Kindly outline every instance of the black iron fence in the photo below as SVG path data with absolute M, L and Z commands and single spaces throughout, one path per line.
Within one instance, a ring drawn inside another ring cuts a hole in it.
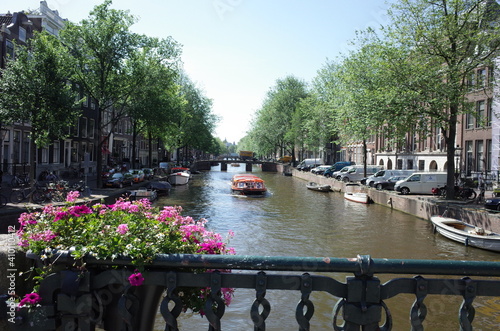
M 337 302 L 333 309 L 332 330 L 391 330 L 393 325 L 392 313 L 384 301 L 402 294 L 412 294 L 415 300 L 408 313 L 412 330 L 423 330 L 427 314 L 426 297 L 432 295 L 456 296 L 461 298 L 462 303 L 458 311 L 450 311 L 449 315 L 457 315 L 461 330 L 472 330 L 475 315 L 474 300 L 478 297 L 500 297 L 500 281 L 491 279 L 500 276 L 500 262 L 421 260 L 393 259 L 373 259 L 368 256 L 359 256 L 355 258 L 330 258 L 296 257 L 194 255 L 162 255 L 144 274 L 144 285 L 130 289 L 128 278 L 134 271 L 129 259 L 117 259 L 110 261 L 87 259 L 85 271 L 67 270 L 51 275 L 41 285 L 40 294 L 43 299 L 38 310 L 29 312 L 25 310 L 17 311 L 15 330 L 92 330 L 96 324 L 107 330 L 151 330 L 159 306 L 165 322 L 165 330 L 178 330 L 177 320 L 182 311 L 178 289 L 190 287 L 211 289 L 206 305 L 208 330 L 223 330 L 225 308 L 220 295 L 221 288 L 242 288 L 255 290 L 255 299 L 248 312 L 255 330 L 266 330 L 266 321 L 271 311 L 271 303 L 266 298 L 266 291 L 271 290 L 296 291 L 300 299 L 294 313 L 298 330 L 308 330 L 315 327 L 310 322 L 316 308 L 310 297 L 313 292 L 325 292 L 336 298 Z M 399 277 L 382 284 L 376 274 L 418 275 L 409 278 Z M 67 252 L 63 252 L 54 260 L 57 264 L 74 263 Z M 333 279 L 323 273 L 351 273 L 344 282 Z M 233 270 L 246 270 L 235 272 L 202 272 L 208 269 Z M 34 317 L 39 322 L 30 324 Z M 430 279 L 423 275 L 434 275 Z M 490 276 L 486 280 L 481 276 Z

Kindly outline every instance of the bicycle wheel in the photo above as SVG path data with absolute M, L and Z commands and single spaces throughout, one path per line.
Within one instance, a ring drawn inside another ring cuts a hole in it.
M 44 195 L 42 191 L 36 190 L 32 192 L 32 201 L 39 204 L 43 202 L 44 200 Z
M 13 203 L 19 203 L 25 199 L 25 196 L 22 190 L 16 190 L 12 191 L 10 199 Z

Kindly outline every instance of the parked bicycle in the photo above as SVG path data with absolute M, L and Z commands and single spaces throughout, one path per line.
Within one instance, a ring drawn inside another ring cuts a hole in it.
M 14 189 L 15 187 L 28 186 L 30 183 L 30 179 L 28 174 L 26 173 L 25 173 L 21 175 L 14 175 L 11 181 L 11 185 Z
M 13 203 L 19 203 L 23 201 L 31 201 L 35 203 L 42 203 L 44 200 L 42 190 L 38 184 L 35 185 L 14 189 L 11 194 L 10 199 Z
M 477 195 L 477 193 L 471 188 L 463 186 L 455 186 L 454 189 L 454 197 L 457 199 L 468 200 L 472 200 L 476 199 Z M 441 188 L 439 192 L 442 197 L 446 197 L 446 186 L 445 186 Z

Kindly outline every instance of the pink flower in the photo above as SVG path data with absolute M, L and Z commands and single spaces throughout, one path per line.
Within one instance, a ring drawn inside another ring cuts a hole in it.
M 69 202 L 75 202 L 76 200 L 80 195 L 81 194 L 77 191 L 71 191 L 67 194 L 66 201 Z
M 136 270 L 134 274 L 133 274 L 128 278 L 129 282 L 132 286 L 140 286 L 143 284 L 144 280 L 144 278 L 141 273 Z
M 40 297 L 38 293 L 34 292 L 31 293 L 27 294 L 26 294 L 24 298 L 20 301 L 19 306 L 20 307 L 25 306 L 23 305 L 29 304 L 34 305 L 40 302 L 42 298 Z
M 88 207 L 83 205 L 79 205 L 81 206 L 74 206 L 70 208 L 69 212 L 72 216 L 77 217 L 81 216 L 83 214 L 91 214 L 93 210 Z
M 122 235 L 126 234 L 129 230 L 128 225 L 126 224 L 122 224 L 118 225 L 118 226 L 116 231 Z

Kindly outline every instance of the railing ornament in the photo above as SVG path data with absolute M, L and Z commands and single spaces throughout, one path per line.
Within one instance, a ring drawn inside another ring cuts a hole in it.
M 415 291 L 416 299 L 412 306 L 410 310 L 411 331 L 423 331 L 424 329 L 422 324 L 426 317 L 427 313 L 427 308 L 423 301 L 426 297 L 428 293 L 428 281 L 421 276 L 414 276 L 415 284 Z
M 177 319 L 182 311 L 182 302 L 177 293 L 177 273 L 171 271 L 166 273 L 166 281 L 167 285 L 166 294 L 160 305 L 160 311 L 166 323 L 165 331 L 178 331 L 178 326 Z M 175 303 L 171 310 L 169 308 L 169 303 L 171 302 Z
M 296 310 L 296 319 L 299 325 L 299 331 L 306 331 L 310 329 L 310 324 L 309 322 L 312 317 L 314 313 L 314 307 L 313 303 L 308 299 L 312 291 L 312 279 L 309 273 L 304 273 L 301 278 L 301 299 L 298 304 Z M 305 314 L 304 312 L 304 308 L 306 308 Z
M 225 305 L 223 300 L 221 297 L 221 287 L 222 279 L 221 275 L 219 271 L 214 271 L 211 275 L 210 283 L 211 287 L 210 295 L 207 300 L 205 304 L 205 312 L 207 319 L 210 323 L 209 327 L 209 331 L 216 331 L 221 330 L 221 319 L 225 311 Z
M 474 281 L 468 277 L 465 277 L 461 280 L 465 282 L 464 283 L 463 295 L 464 299 L 461 306 L 459 311 L 460 329 L 462 331 L 472 331 L 472 323 L 475 316 L 475 309 L 472 304 L 475 298 L 476 294 L 476 285 Z
M 265 272 L 262 271 L 257 274 L 256 279 L 256 287 L 255 285 L 256 293 L 256 298 L 253 303 L 251 307 L 250 312 L 251 318 L 254 324 L 254 331 L 264 331 L 266 328 L 265 322 L 270 313 L 271 307 L 269 301 L 265 299 L 267 284 L 267 276 Z M 259 309 L 260 305 L 262 307 L 262 311 L 259 314 Z

